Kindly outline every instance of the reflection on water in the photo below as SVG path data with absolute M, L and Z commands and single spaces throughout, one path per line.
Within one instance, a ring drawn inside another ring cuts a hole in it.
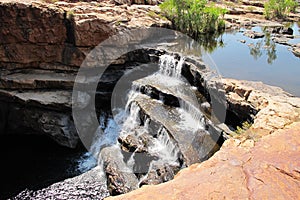
M 223 36 L 224 32 L 218 32 L 218 33 L 203 35 L 199 35 L 198 34 L 197 39 L 193 39 L 190 37 L 186 35 L 179 35 L 176 40 L 176 44 L 174 45 L 169 46 L 168 49 L 173 52 L 179 52 L 184 54 L 185 55 L 191 55 L 200 57 L 204 54 L 209 53 L 211 53 L 218 48 L 223 48 L 225 45 L 223 41 Z
M 199 35 L 197 39 L 198 43 L 200 44 L 204 51 L 209 52 L 207 53 L 211 53 L 217 48 L 223 48 L 225 45 L 223 39 L 223 33 L 225 32 L 219 32 L 219 33 L 203 35 Z
M 292 54 L 288 46 L 276 43 L 272 40 L 273 34 L 271 34 L 260 27 L 255 27 L 251 29 L 258 32 L 265 31 L 265 37 L 257 39 L 250 38 L 243 35 L 244 30 L 226 32 L 222 34 L 206 36 L 200 36 L 196 41 L 186 36 L 182 36 L 176 40 L 176 44 L 168 47 L 169 51 L 182 53 L 184 55 L 201 57 L 206 64 L 213 70 L 218 71 L 219 74 L 224 77 L 245 80 L 261 81 L 267 84 L 281 87 L 288 92 L 297 96 L 300 96 L 300 81 L 299 77 L 300 71 L 300 59 Z M 300 35 L 298 23 L 288 24 L 294 31 L 294 39 L 291 39 L 287 42 L 291 44 L 296 44 L 300 43 Z
M 203 48 L 201 53 L 203 61 L 206 63 L 212 68 L 216 68 L 223 77 L 247 80 L 260 81 L 270 85 L 278 86 L 291 93 L 297 96 L 300 96 L 300 81 L 299 77 L 300 71 L 300 59 L 294 55 L 289 49 L 291 47 L 284 45 L 275 43 L 272 39 L 272 35 L 262 28 L 256 27 L 251 29 L 260 32 L 265 32 L 265 38 L 253 39 L 243 35 L 244 30 L 233 32 L 226 32 L 219 37 L 217 41 L 222 41 L 222 45 L 213 45 L 214 48 L 204 51 L 208 48 Z M 299 25 L 296 23 L 287 25 L 294 30 L 294 39 L 291 39 L 287 42 L 291 44 L 296 44 L 300 43 L 300 38 Z
M 267 63 L 271 65 L 277 57 L 276 52 L 276 44 L 271 39 L 271 34 L 264 29 L 265 35 L 264 39 L 263 40 L 259 40 L 256 42 L 248 44 L 249 49 L 250 51 L 250 55 L 256 60 L 263 55 L 263 51 L 265 51 L 267 56 Z

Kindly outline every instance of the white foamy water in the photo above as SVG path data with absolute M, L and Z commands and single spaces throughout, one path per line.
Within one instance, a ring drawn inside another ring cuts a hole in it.
M 108 119 L 107 125 L 104 131 L 101 131 L 101 127 L 99 127 L 95 137 L 93 141 L 93 143 L 90 149 L 90 152 L 96 157 L 98 157 L 100 151 L 103 147 L 112 145 L 116 144 L 120 129 L 118 124 L 117 124 L 115 120 L 111 119 Z M 122 118 L 123 116 L 121 115 L 122 113 L 117 117 Z
M 184 60 L 182 56 L 181 59 L 179 61 L 172 56 L 168 55 L 161 55 L 159 61 L 159 72 L 164 75 L 171 77 L 178 78 L 182 77 L 181 76 L 182 64 L 183 66 Z
M 153 133 L 153 129 L 149 128 L 151 119 L 144 119 L 144 125 L 141 120 L 141 109 L 135 101 L 136 96 L 141 94 L 139 89 L 140 85 L 137 84 L 132 86 L 132 88 L 128 94 L 125 108 L 117 113 L 114 118 L 107 119 L 108 117 L 104 115 L 100 117 L 100 126 L 94 139 L 94 141 L 90 151 L 99 158 L 98 166 L 103 166 L 103 162 L 101 152 L 102 148 L 109 146 L 110 150 L 115 159 L 122 161 L 124 159 L 121 148 L 117 141 L 118 137 L 125 138 L 129 135 L 132 135 L 140 141 L 143 148 L 144 146 L 140 137 L 145 133 L 149 133 L 152 131 L 151 135 L 157 135 L 157 137 L 153 137 L 149 134 L 150 141 L 147 147 L 149 154 L 156 156 L 159 160 L 153 160 L 150 164 L 151 167 L 154 162 L 176 166 L 179 166 L 180 164 L 178 159 L 180 152 L 176 144 L 170 137 L 168 132 L 164 127 L 160 127 L 157 131 L 157 133 Z M 157 84 L 173 87 L 178 94 L 174 94 L 179 97 L 185 97 L 193 94 L 193 90 L 195 89 L 186 84 L 181 77 L 181 72 L 184 61 L 183 57 L 178 61 L 173 56 L 165 55 L 161 55 L 159 63 L 159 72 L 154 74 L 155 79 Z M 180 121 L 174 126 L 178 126 L 183 130 L 190 130 L 194 132 L 204 127 L 204 118 L 202 112 L 197 107 L 195 102 L 188 102 L 191 98 L 182 98 L 180 101 L 180 108 L 176 108 L 180 115 Z M 120 170 L 133 173 L 136 160 L 135 159 L 135 152 L 132 153 L 126 162 L 120 162 L 120 166 L 118 166 Z M 85 160 L 86 163 L 81 163 L 81 169 L 84 170 L 89 168 L 93 164 L 93 160 L 88 157 Z
M 149 153 L 155 155 L 157 155 L 163 163 L 166 163 L 174 165 L 178 165 L 178 157 L 179 151 L 175 144 L 172 142 L 167 131 L 166 132 L 165 128 L 161 127 L 159 131 L 157 139 L 155 140 L 153 144 L 149 149 Z
M 179 111 L 183 116 L 183 121 L 187 121 L 186 122 L 190 121 L 191 123 L 195 123 L 195 127 L 196 126 L 196 124 L 199 129 L 203 129 L 204 128 L 205 118 L 203 114 L 199 108 L 191 103 L 191 102 L 180 101 L 180 108 L 183 110 L 178 109 Z M 191 116 L 190 117 L 185 116 L 187 115 Z M 191 117 L 191 119 L 187 119 L 190 118 Z M 184 111 L 186 112 L 183 112 Z
M 140 117 L 140 107 L 135 103 L 133 101 L 130 105 L 130 108 L 128 108 L 129 112 L 128 116 L 127 117 L 122 126 L 122 131 L 121 129 L 120 135 L 124 136 L 128 134 L 136 128 L 140 126 L 141 122 Z
M 180 119 L 181 119 L 178 124 L 174 125 L 182 129 L 188 130 L 194 132 L 198 131 L 199 130 L 204 129 L 204 118 L 199 118 L 202 120 L 199 120 L 195 119 L 193 115 L 185 110 L 181 108 L 177 108 L 176 110 L 180 113 Z M 196 116 L 197 118 L 199 117 L 197 116 Z
M 88 171 L 94 167 L 97 166 L 97 160 L 90 152 L 86 152 L 85 154 L 81 156 L 81 158 L 76 162 L 78 163 L 77 166 L 77 170 L 81 173 L 87 172 Z
M 204 116 L 199 107 L 197 99 L 194 92 L 198 88 L 191 87 L 182 81 L 181 76 L 181 72 L 184 61 L 184 57 L 183 59 L 182 56 L 178 62 L 173 56 L 167 55 L 162 55 L 159 61 L 160 73 L 155 75 L 159 84 L 163 84 L 172 87 L 177 87 L 172 91 L 176 92 L 176 97 L 189 97 L 184 99 L 179 98 L 180 109 L 177 109 L 181 115 L 180 118 L 182 119 L 178 125 L 182 128 L 191 130 L 196 131 L 204 128 Z

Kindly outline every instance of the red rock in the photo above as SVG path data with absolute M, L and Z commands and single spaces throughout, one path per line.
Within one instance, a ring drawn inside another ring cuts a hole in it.
M 300 185 L 300 123 L 295 123 L 286 130 L 279 130 L 270 135 L 266 136 L 257 142 L 250 140 L 242 141 L 235 139 L 231 139 L 227 140 L 219 152 L 218 152 L 210 159 L 200 164 L 195 164 L 188 168 L 182 170 L 172 181 L 154 186 L 144 186 L 139 189 L 124 195 L 106 198 L 109 200 L 116 199 L 128 200 L 137 199 L 299 199 L 300 195 L 299 191 Z

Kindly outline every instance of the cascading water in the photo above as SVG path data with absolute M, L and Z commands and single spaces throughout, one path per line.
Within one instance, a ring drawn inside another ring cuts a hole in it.
M 112 119 L 105 116 L 100 116 L 100 126 L 95 137 L 90 151 L 99 159 L 98 164 L 104 170 L 103 175 L 105 176 L 106 167 L 111 166 L 118 172 L 118 176 L 125 177 L 124 181 L 130 180 L 131 185 L 124 187 L 133 189 L 139 187 L 140 184 L 150 183 L 154 176 L 157 180 L 161 174 L 160 170 L 167 171 L 169 178 L 162 178 L 161 182 L 170 180 L 179 169 L 184 166 L 182 158 L 182 153 L 178 145 L 178 141 L 174 139 L 169 130 L 162 124 L 160 124 L 144 113 L 139 104 L 137 99 L 143 96 L 143 98 L 150 98 L 151 94 L 151 88 L 144 88 L 142 93 L 140 84 L 134 83 L 127 95 L 127 102 L 124 110 L 119 109 L 117 114 Z M 205 123 L 204 116 L 198 107 L 199 103 L 195 99 L 189 97 L 193 95 L 194 88 L 188 85 L 181 75 L 182 67 L 184 63 L 184 57 L 178 61 L 175 57 L 168 55 L 161 55 L 159 62 L 159 71 L 149 76 L 141 79 L 151 78 L 157 85 L 162 85 L 174 93 L 173 95 L 178 98 L 180 106 L 167 109 L 175 109 L 179 116 L 176 116 L 179 120 L 172 126 L 180 128 L 182 135 L 186 129 L 191 136 L 198 131 L 204 129 Z M 163 100 L 159 99 L 150 99 L 159 105 L 165 106 Z M 112 179 L 106 176 L 107 180 Z M 172 120 L 172 118 L 164 120 Z
M 175 85 L 174 91 L 179 99 L 180 108 L 178 109 L 182 116 L 183 120 L 180 126 L 185 126 L 196 130 L 204 128 L 204 117 L 203 113 L 199 110 L 199 103 L 195 98 L 190 101 L 186 101 L 179 97 L 187 96 L 185 97 L 192 97 L 195 95 L 193 91 L 195 89 L 191 86 L 187 86 L 185 87 L 181 85 L 183 85 L 185 81 L 182 77 L 181 72 L 184 61 L 184 59 L 182 56 L 179 61 L 174 58 L 174 56 L 166 55 L 161 55 L 159 62 L 159 73 L 166 76 L 173 78 L 171 79 L 176 79 L 176 81 L 172 81 Z M 189 87 L 187 90 L 186 87 Z
M 179 61 L 174 58 L 173 56 L 167 55 L 162 55 L 159 60 L 159 73 L 160 73 L 167 76 L 172 77 L 180 78 L 181 76 L 182 65 L 183 65 L 184 60 L 182 57 Z

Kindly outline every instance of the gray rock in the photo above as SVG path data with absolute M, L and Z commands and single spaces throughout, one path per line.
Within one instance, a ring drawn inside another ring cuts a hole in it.
M 271 39 L 276 43 L 285 45 L 289 45 L 288 40 L 289 42 L 289 39 L 285 37 L 276 37 Z
M 101 200 L 109 196 L 106 184 L 106 180 L 103 176 L 102 170 L 98 167 L 97 167 L 79 176 L 62 181 L 49 186 L 41 190 L 33 191 L 27 189 L 23 191 L 16 196 L 11 199 L 17 200 L 30 199 L 42 200 L 47 199 L 79 199 L 89 200 L 92 199 L 97 199 Z
M 106 174 L 107 178 L 107 183 L 110 194 L 114 195 L 123 194 L 138 188 L 138 181 L 137 177 L 133 174 L 133 169 L 128 168 L 123 159 L 125 159 L 124 158 L 119 148 L 115 146 L 110 146 L 112 147 L 107 147 L 103 149 L 102 150 L 100 156 L 101 154 L 101 159 L 103 159 L 104 166 L 104 170 Z
M 300 58 L 300 47 L 294 47 L 293 49 L 292 47 L 292 52 L 295 56 Z
M 152 122 L 160 124 L 165 127 L 167 131 L 170 136 L 170 142 L 172 142 L 175 147 L 178 147 L 179 152 L 178 158 L 181 159 L 181 153 L 185 164 L 189 166 L 190 165 L 201 161 L 207 159 L 207 157 L 216 144 L 216 143 L 209 135 L 206 131 L 199 131 L 195 132 L 187 128 L 175 125 L 181 122 L 179 118 L 180 114 L 176 109 L 166 107 L 162 104 L 150 98 L 145 95 L 140 95 L 134 100 L 140 107 L 143 113 L 151 118 Z
M 286 28 L 282 26 L 276 26 L 278 27 L 273 27 L 271 32 L 274 33 L 278 34 L 293 35 L 293 29 L 291 28 Z
M 71 115 L 70 109 L 71 105 L 71 92 L 67 91 L 43 92 L 34 92 L 30 91 L 26 92 L 9 91 L 5 90 L 0 90 L 0 108 L 1 116 L 4 120 L 0 125 L 3 133 L 12 131 L 21 133 L 24 128 L 28 129 L 40 134 L 48 135 L 58 143 L 64 146 L 75 148 L 79 140 Z
M 180 170 L 179 166 L 174 166 L 158 162 L 155 162 L 151 164 L 151 168 L 145 177 L 143 177 L 141 183 L 140 181 L 140 186 L 145 185 L 155 185 L 172 180 L 173 179 L 175 174 Z
M 292 28 L 288 28 L 282 27 L 279 32 L 280 34 L 293 35 L 293 29 Z
M 264 33 L 253 31 L 246 31 L 243 35 L 253 39 L 263 38 L 265 35 Z

